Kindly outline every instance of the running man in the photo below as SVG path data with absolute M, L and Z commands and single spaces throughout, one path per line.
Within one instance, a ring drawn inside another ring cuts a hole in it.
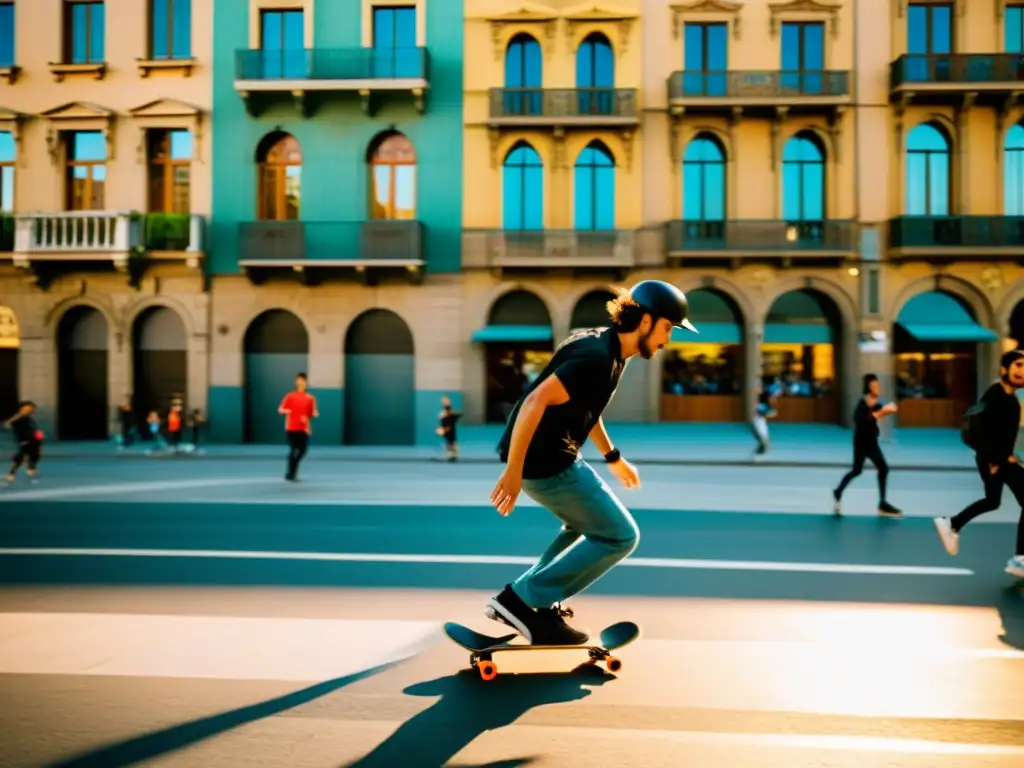
M 4 423 L 5 428 L 11 429 L 14 433 L 18 448 L 12 460 L 12 465 L 6 479 L 8 483 L 13 483 L 16 478 L 16 474 L 23 462 L 27 462 L 27 472 L 31 480 L 35 483 L 37 476 L 37 468 L 41 455 L 41 447 L 43 436 L 34 419 L 35 405 L 32 401 L 24 401 L 19 404 L 19 411 Z
M 319 416 L 315 398 L 307 392 L 308 381 L 305 372 L 300 372 L 296 378 L 296 389 L 285 396 L 279 408 L 279 413 L 285 416 L 285 428 L 289 449 L 285 480 L 296 481 L 299 464 L 308 450 L 309 437 L 311 433 L 311 420 Z
M 880 384 L 877 376 L 869 373 L 863 377 L 863 394 L 854 411 L 854 427 L 853 440 L 854 456 L 852 470 L 845 475 L 839 485 L 833 492 L 835 515 L 841 515 L 841 497 L 847 486 L 862 473 L 865 460 L 870 459 L 876 468 L 879 492 L 878 514 L 888 517 L 899 518 L 903 512 L 887 501 L 887 486 L 888 466 L 879 444 L 879 420 L 898 411 L 898 406 L 894 403 L 883 404 L 880 399 Z
M 1008 487 L 1022 509 L 1017 531 L 1015 555 L 1009 559 L 1005 571 L 1012 575 L 1024 578 L 1024 468 L 1014 452 L 1020 426 L 1021 407 L 1015 392 L 1024 386 L 1024 349 L 1007 351 L 1000 360 L 1000 379 L 985 392 L 980 402 L 984 409 L 977 416 L 976 466 L 984 488 L 984 497 L 968 506 L 952 518 L 941 517 L 934 520 L 939 537 L 948 553 L 955 556 L 958 552 L 960 531 L 974 518 L 999 508 L 1004 485 Z
M 642 281 L 607 305 L 613 327 L 579 331 L 565 340 L 513 410 L 497 450 L 506 465 L 491 495 L 491 503 L 503 517 L 512 513 L 521 490 L 562 520 L 562 530 L 537 563 L 488 602 L 485 614 L 516 629 L 532 644 L 572 645 L 587 642 L 590 633 L 567 624 L 563 617 L 574 615 L 560 604 L 592 584 L 637 547 L 639 532 L 633 517 L 604 481 L 578 454 L 589 436 L 615 476 L 626 489 L 639 487 L 639 472 L 615 450 L 600 417 L 614 393 L 628 359 L 638 354 L 649 360 L 669 342 L 674 326 L 697 332 L 687 318 L 688 304 L 683 292 L 663 281 Z

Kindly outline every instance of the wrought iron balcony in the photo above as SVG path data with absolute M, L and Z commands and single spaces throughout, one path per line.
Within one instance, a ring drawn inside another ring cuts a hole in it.
M 316 81 L 335 84 L 346 81 L 402 80 L 425 81 L 429 79 L 430 58 L 428 50 L 422 47 L 398 48 L 361 48 L 279 50 L 247 49 L 236 51 L 236 81 Z M 312 90 L 317 86 L 311 85 L 306 90 Z
M 889 247 L 903 252 L 918 250 L 925 252 L 950 251 L 967 251 L 974 254 L 989 256 L 1002 251 L 1018 257 L 1024 247 L 1024 216 L 985 216 L 956 215 L 952 216 L 902 216 L 889 220 Z
M 561 125 L 573 123 L 591 125 L 630 125 L 638 123 L 637 90 L 630 88 L 595 87 L 591 88 L 556 89 L 548 88 L 490 88 L 490 122 L 497 124 L 534 125 Z
M 849 71 L 748 71 L 737 70 L 733 71 L 676 71 L 668 78 L 668 98 L 671 105 L 726 105 L 730 106 L 757 105 L 775 106 L 808 103 L 844 103 L 850 99 Z
M 635 234 L 633 230 L 499 230 L 465 230 L 463 234 L 463 266 L 467 268 L 570 268 L 631 267 L 635 260 Z
M 855 251 L 857 247 L 857 223 L 851 220 L 799 221 L 774 220 L 676 220 L 668 223 L 666 250 L 671 255 L 716 255 L 724 257 L 743 255 L 753 256 L 766 254 L 823 256 L 840 255 Z
M 890 89 L 894 91 L 901 90 L 912 90 L 919 93 L 923 86 L 929 90 L 957 90 L 968 87 L 976 91 L 1018 89 L 1024 77 L 1024 54 L 1007 53 L 979 54 L 904 54 L 890 64 Z
M 240 262 L 243 266 L 268 267 L 282 266 L 295 267 L 379 265 L 409 266 L 423 264 L 423 223 L 411 220 L 371 220 L 355 222 L 260 221 L 239 224 L 239 246 Z

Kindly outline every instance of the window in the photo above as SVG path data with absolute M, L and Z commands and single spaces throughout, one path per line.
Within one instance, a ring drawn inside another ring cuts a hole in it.
M 179 213 L 184 214 L 190 212 L 190 175 L 193 146 L 193 138 L 188 130 L 161 130 L 150 130 L 147 135 L 149 168 L 149 193 L 148 208 L 149 212 Z
M 1024 6 L 1020 5 L 1006 6 L 1004 21 L 1004 47 L 1006 53 L 1024 53 Z
M 780 76 L 782 92 L 805 94 L 819 94 L 823 92 L 824 58 L 824 25 L 820 23 L 802 23 L 782 23 L 781 51 L 782 69 Z
M 16 146 L 12 134 L 5 131 L 0 133 L 0 212 L 7 213 L 14 212 L 14 180 L 16 157 Z
M 15 21 L 14 4 L 10 2 L 1 2 L 0 7 L 0 67 L 12 67 L 15 63 Z
M 790 224 L 787 233 L 787 239 L 804 241 L 821 239 L 823 232 L 822 224 L 825 218 L 825 183 L 824 152 L 816 137 L 808 133 L 799 133 L 788 141 L 783 149 L 782 210 L 784 220 Z
M 151 0 L 150 17 L 151 27 L 150 54 L 153 59 L 186 59 L 191 57 L 191 0 Z
M 258 219 L 263 220 L 298 220 L 300 211 L 301 195 L 302 156 L 299 144 L 295 138 L 288 134 L 278 132 L 269 135 L 262 141 L 257 151 L 258 173 Z
M 607 147 L 601 141 L 594 141 L 584 148 L 577 159 L 574 170 L 574 200 L 575 204 L 574 225 L 577 230 L 606 230 L 613 229 L 615 225 L 615 176 L 614 161 Z
M 305 47 L 304 14 L 302 10 L 287 10 L 285 11 L 263 11 L 261 15 L 261 48 L 263 53 L 264 78 L 300 79 L 305 77 L 307 73 Z
M 536 150 L 526 142 L 518 142 L 506 156 L 502 171 L 503 195 L 502 201 L 503 215 L 503 229 L 508 230 L 541 230 L 543 226 L 543 164 Z
M 86 210 L 102 210 L 105 204 L 106 158 L 106 139 L 101 131 L 76 131 L 65 134 L 66 170 L 66 208 L 73 211 Z
M 905 78 L 911 81 L 921 82 L 936 81 L 949 81 L 951 72 L 949 55 L 952 49 L 953 31 L 953 20 L 952 5 L 927 3 L 929 4 L 911 4 L 908 9 L 907 44 L 908 57 L 906 63 Z
M 615 67 L 614 56 L 611 45 L 606 36 L 600 33 L 591 33 L 581 44 L 577 51 L 576 64 L 576 83 L 578 91 L 578 107 L 580 115 L 609 115 L 614 113 L 615 105 L 614 83 L 615 77 Z
M 684 30 L 684 61 L 683 88 L 684 95 L 697 96 L 721 96 L 727 94 L 727 59 L 728 47 L 727 25 L 723 23 L 686 23 Z
M 509 42 L 505 59 L 505 76 L 504 109 L 506 115 L 543 115 L 542 67 L 541 47 L 535 38 L 526 34 L 518 34 Z
M 65 7 L 65 62 L 73 64 L 100 63 L 104 62 L 105 28 L 105 11 L 103 2 L 66 2 Z
M 1014 124 L 1007 133 L 1004 145 L 1004 215 L 1011 216 L 1024 216 L 1024 127 L 1020 124 Z
M 393 133 L 378 141 L 370 156 L 371 174 L 371 219 L 384 219 L 409 220 L 415 219 L 416 197 L 416 158 L 414 149 L 411 143 L 404 135 Z
M 376 6 L 373 10 L 373 43 L 375 76 L 386 78 L 420 77 L 420 55 L 417 47 L 416 22 L 416 8 L 412 6 L 390 7 Z
M 907 215 L 928 216 L 944 216 L 949 214 L 950 192 L 949 165 L 950 145 L 946 136 L 934 125 L 927 123 L 916 126 L 907 136 L 906 209 Z
M 684 220 L 721 221 L 725 218 L 726 197 L 725 180 L 725 163 L 724 152 L 716 139 L 706 135 L 699 135 L 688 144 L 683 161 L 683 216 Z

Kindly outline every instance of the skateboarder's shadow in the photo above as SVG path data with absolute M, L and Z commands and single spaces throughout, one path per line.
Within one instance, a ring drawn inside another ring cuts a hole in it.
M 400 765 L 412 768 L 440 768 L 481 734 L 511 724 L 531 709 L 540 705 L 576 701 L 592 694 L 589 689 L 616 678 L 599 668 L 588 668 L 571 674 L 500 675 L 492 681 L 484 682 L 475 671 L 469 670 L 408 687 L 402 692 L 409 695 L 440 697 L 433 705 L 401 725 L 398 730 L 362 759 L 348 764 L 345 768 L 393 768 Z M 513 768 L 533 762 L 535 758 L 526 757 L 490 764 L 480 768 Z
M 1005 644 L 1020 650 L 1024 650 L 1024 583 L 1016 583 L 1001 590 L 997 606 L 1000 614 L 1003 632 L 999 639 Z

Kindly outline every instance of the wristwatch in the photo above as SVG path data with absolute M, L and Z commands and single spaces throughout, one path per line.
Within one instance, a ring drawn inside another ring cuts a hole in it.
M 613 448 L 611 451 L 604 455 L 604 460 L 609 464 L 617 462 L 621 459 L 621 454 L 618 448 Z

